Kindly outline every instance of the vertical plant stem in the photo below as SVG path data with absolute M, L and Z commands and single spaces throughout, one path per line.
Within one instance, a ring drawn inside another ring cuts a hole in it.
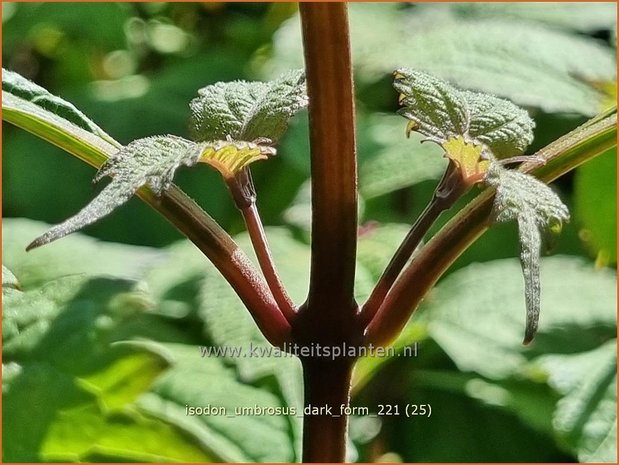
M 304 425 L 303 462 L 310 463 L 323 463 L 344 462 L 346 457 L 346 443 L 345 439 L 348 422 L 348 416 L 344 414 L 342 408 L 349 407 L 351 375 L 354 361 L 347 359 L 336 360 L 302 359 L 304 378 L 305 400 Z M 312 408 L 317 409 L 321 408 L 329 410 L 311 412 Z
M 309 294 L 306 302 L 301 306 L 292 326 L 293 339 L 302 346 L 317 344 L 338 348 L 344 344 L 357 345 L 362 341 L 362 331 L 357 316 L 358 307 L 354 299 L 354 286 L 357 239 L 357 170 L 355 140 L 354 100 L 347 9 L 345 3 L 300 3 L 300 8 L 309 103 L 312 191 L 312 251 Z M 303 360 L 306 404 L 331 408 L 332 412 L 304 416 L 303 462 L 342 462 L 345 457 L 347 416 L 339 413 L 340 405 L 348 405 L 352 360 L 342 357 L 334 359 L 307 358 Z
M 268 244 L 266 235 L 255 202 L 250 205 L 241 209 L 249 235 L 261 269 L 271 292 L 281 311 L 289 322 L 293 320 L 295 313 L 294 305 L 286 291 L 277 272 Z
M 354 102 L 347 11 L 345 3 L 301 3 L 300 7 L 309 101 L 312 190 L 312 254 L 308 311 L 331 313 L 334 308 L 339 312 L 356 311 L 356 306 L 352 305 L 357 237 L 357 169 L 356 160 Z M 327 297 L 330 305 L 324 305 Z

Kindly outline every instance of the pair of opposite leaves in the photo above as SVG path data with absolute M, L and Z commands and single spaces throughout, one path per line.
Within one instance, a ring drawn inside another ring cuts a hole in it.
M 517 220 L 521 247 L 520 257 L 525 281 L 527 320 L 524 343 L 530 342 L 537 331 L 540 306 L 539 264 L 543 231 L 554 230 L 570 217 L 567 209 L 550 188 L 529 175 L 504 168 L 501 160 L 522 154 L 533 138 L 534 123 L 526 112 L 508 101 L 480 93 L 460 90 L 423 72 L 401 69 L 395 73 L 394 87 L 400 94 L 400 114 L 410 120 L 406 132 L 416 131 L 440 145 L 459 171 L 465 184 L 483 183 L 496 188 L 493 219 L 497 221 Z M 193 141 L 170 135 L 137 139 L 121 149 L 101 167 L 94 180 L 109 176 L 113 179 L 91 203 L 74 216 L 54 227 L 31 243 L 28 249 L 40 246 L 62 237 L 96 221 L 124 203 L 142 187 L 147 186 L 159 195 L 170 187 L 176 169 L 181 165 L 193 166 L 200 161 L 212 165 L 228 180 L 238 176 L 250 163 L 276 155 L 273 146 L 285 132 L 289 118 L 308 105 L 304 74 L 301 70 L 287 73 L 268 83 L 238 81 L 211 85 L 200 90 L 198 97 L 190 103 Z M 12 89 L 26 89 L 30 100 L 53 97 L 43 89 L 13 73 L 7 71 Z

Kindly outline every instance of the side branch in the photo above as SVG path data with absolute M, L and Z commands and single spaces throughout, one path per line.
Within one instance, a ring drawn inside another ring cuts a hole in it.
M 195 244 L 212 262 L 234 289 L 251 313 L 263 333 L 272 344 L 280 346 L 290 337 L 290 327 L 277 305 L 263 279 L 245 254 L 219 225 L 192 200 L 176 186 L 172 187 L 160 197 L 155 196 L 150 190 L 144 187 L 137 192 L 138 197 L 160 213 Z M 15 106 L 9 97 L 3 100 L 2 119 L 29 132 L 42 139 L 55 145 L 97 169 L 109 158 L 118 151 L 121 145 L 112 139 L 106 140 L 71 124 L 62 124 L 59 119 L 46 119 L 38 113 L 28 113 Z
M 402 273 L 368 327 L 367 334 L 368 342 L 375 344 L 387 344 L 397 336 L 421 301 L 451 264 L 457 259 L 464 250 L 487 230 L 491 216 L 494 191 L 489 188 L 476 198 L 450 221 L 426 244 L 413 261 Z M 539 151 L 535 158 L 544 160 L 545 164 L 541 166 L 534 162 L 529 162 L 520 167 L 521 171 L 531 174 L 548 183 L 611 148 L 617 145 L 617 116 L 615 114 L 600 121 L 587 123 Z
M 356 164 L 354 100 L 348 25 L 346 5 L 342 3 L 301 3 L 300 8 L 303 36 L 309 101 L 312 189 L 312 252 L 310 286 L 307 309 L 311 312 L 356 312 L 353 297 L 357 235 L 357 168 Z
M 429 203 L 417 219 L 400 245 L 381 276 L 368 299 L 362 308 L 360 315 L 363 326 L 367 326 L 373 318 L 399 275 L 433 224 L 438 219 L 442 212 L 450 208 L 468 188 L 461 180 L 461 176 L 451 161 L 445 173 Z

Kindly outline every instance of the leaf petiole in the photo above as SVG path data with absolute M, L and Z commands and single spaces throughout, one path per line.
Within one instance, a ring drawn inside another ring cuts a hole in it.
M 261 219 L 255 201 L 255 192 L 249 169 L 246 168 L 233 177 L 225 179 L 237 207 L 241 212 L 261 270 L 274 299 L 288 322 L 292 321 L 296 314 L 295 306 L 288 295 L 276 269 Z
M 461 178 L 453 160 L 448 166 L 429 203 L 417 219 L 393 256 L 360 312 L 360 317 L 364 327 L 371 322 L 397 278 L 431 227 L 443 212 L 449 209 L 468 188 Z

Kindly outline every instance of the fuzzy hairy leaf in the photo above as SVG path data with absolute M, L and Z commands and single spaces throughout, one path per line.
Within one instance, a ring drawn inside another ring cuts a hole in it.
M 141 187 L 146 186 L 159 195 L 170 187 L 176 170 L 181 165 L 192 166 L 199 162 L 204 162 L 210 164 L 220 171 L 224 177 L 231 177 L 248 164 L 259 159 L 264 159 L 276 152 L 273 148 L 252 143 L 227 141 L 197 143 L 175 136 L 168 135 L 150 137 L 133 141 L 107 161 L 101 168 L 95 178 L 95 182 L 107 175 L 113 179 L 88 205 L 75 215 L 36 239 L 28 246 L 28 250 L 48 243 L 65 236 L 95 222 L 129 200 Z
M 525 111 L 508 101 L 492 96 L 475 92 L 459 90 L 442 80 L 423 72 L 403 68 L 395 72 L 394 87 L 400 94 L 400 103 L 403 107 L 398 113 L 412 121 L 408 129 L 418 132 L 439 143 L 460 136 L 486 145 L 496 157 L 501 158 L 522 153 L 533 139 L 534 122 Z
M 2 68 L 2 90 L 8 94 L 31 103 L 43 110 L 48 111 L 65 120 L 85 130 L 101 137 L 109 141 L 109 136 L 91 120 L 72 104 L 59 97 L 52 94 L 42 87 L 36 84 L 17 73 Z
M 425 73 L 406 69 L 400 69 L 395 72 L 394 87 L 400 94 L 399 103 L 404 107 L 399 110 L 399 114 L 413 121 L 412 129 L 438 142 L 467 132 L 469 124 L 469 119 L 466 109 L 466 102 L 462 94 L 452 86 L 441 80 Z
M 191 116 L 191 129 L 195 140 L 202 141 L 225 139 L 229 137 L 233 139 L 250 141 L 259 138 L 267 138 L 274 142 L 278 141 L 286 129 L 289 118 L 308 105 L 305 86 L 305 76 L 303 70 L 295 70 L 284 74 L 277 79 L 269 82 L 257 82 L 237 81 L 210 85 L 199 90 L 199 96 L 190 102 Z
M 529 343 L 533 338 L 537 330 L 540 310 L 540 271 L 539 267 L 543 233 L 557 232 L 562 223 L 569 220 L 569 213 L 567 208 L 551 188 L 529 175 L 517 171 L 504 169 L 497 163 L 492 163 L 485 179 L 486 183 L 497 188 L 493 208 L 494 219 L 498 222 L 504 222 L 514 220 L 518 222 L 519 240 L 521 245 L 520 258 L 525 284 L 526 308 L 527 319 L 524 343 Z
M 514 156 L 524 152 L 533 139 L 533 131 L 535 124 L 526 111 L 506 100 L 490 96 L 482 93 L 467 91 L 462 91 L 469 111 L 469 123 L 468 132 L 469 136 L 487 145 L 494 155 L 499 158 Z

